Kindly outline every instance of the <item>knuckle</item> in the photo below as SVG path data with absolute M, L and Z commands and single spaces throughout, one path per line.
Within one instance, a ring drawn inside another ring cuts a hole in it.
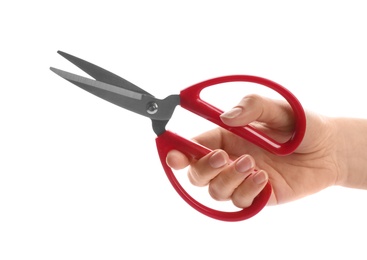
M 250 109 L 254 114 L 254 119 L 256 120 L 261 118 L 263 114 L 265 109 L 264 104 L 265 104 L 264 99 L 263 97 L 257 94 L 250 94 L 246 96 L 241 100 L 241 106 L 246 107 L 247 109 L 251 108 Z
M 244 104 L 251 106 L 255 104 L 257 104 L 261 102 L 262 101 L 262 97 L 260 95 L 256 94 L 249 94 L 242 98 L 241 103 Z
M 191 184 L 195 186 L 201 187 L 206 185 L 207 183 L 203 179 L 198 172 L 194 167 L 190 167 L 189 171 L 188 172 L 188 177 Z
M 208 191 L 210 195 L 213 199 L 218 201 L 222 201 L 227 199 L 227 197 L 225 197 L 221 191 L 221 190 L 215 183 L 210 185 L 209 184 L 209 188 Z
M 253 199 L 248 196 L 243 192 L 236 191 L 233 195 L 231 199 L 232 199 L 232 203 L 237 207 L 242 208 L 246 208 L 252 205 Z
M 226 194 L 225 189 L 222 182 L 214 181 L 212 182 L 211 182 L 209 186 L 208 191 L 210 195 L 214 200 L 221 201 L 225 201 L 229 199 L 230 197 L 230 195 Z

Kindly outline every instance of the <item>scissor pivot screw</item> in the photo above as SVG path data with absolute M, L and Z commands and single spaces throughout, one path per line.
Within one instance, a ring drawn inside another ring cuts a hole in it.
M 158 112 L 158 104 L 155 102 L 149 102 L 147 106 L 147 113 L 150 114 L 154 114 Z

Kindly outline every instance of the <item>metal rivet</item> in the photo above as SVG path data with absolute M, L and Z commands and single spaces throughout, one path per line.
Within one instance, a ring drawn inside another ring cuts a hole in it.
M 154 114 L 158 112 L 158 104 L 154 102 L 150 102 L 149 104 L 148 102 L 147 109 L 147 113 L 150 114 Z

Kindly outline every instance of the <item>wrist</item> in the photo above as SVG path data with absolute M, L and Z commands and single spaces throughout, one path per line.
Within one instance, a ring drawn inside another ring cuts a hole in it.
M 342 186 L 347 186 L 348 178 L 348 171 L 349 173 L 348 164 L 346 159 L 349 153 L 348 148 L 346 137 L 345 129 L 343 128 L 343 124 L 346 123 L 343 118 L 333 118 L 329 121 L 331 121 L 331 128 L 333 133 L 333 137 L 332 142 L 335 144 L 334 149 L 334 155 L 336 167 L 336 181 L 335 185 Z
M 367 165 L 367 137 L 365 133 L 367 132 L 367 120 L 362 119 L 342 118 L 335 118 L 333 121 L 333 130 L 335 134 L 334 142 L 336 143 L 335 149 L 337 168 L 337 173 L 338 175 L 336 185 L 353 188 L 367 189 L 367 173 L 366 169 Z

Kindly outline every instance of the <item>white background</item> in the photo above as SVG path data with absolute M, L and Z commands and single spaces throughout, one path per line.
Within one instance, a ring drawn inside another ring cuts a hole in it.
M 161 98 L 208 78 L 231 74 L 247 74 L 265 77 L 284 85 L 296 95 L 307 109 L 331 116 L 367 117 L 365 98 L 367 47 L 367 26 L 366 5 L 360 1 L 298 1 L 176 1 L 10 1 L 2 4 L 0 10 L 1 41 L 0 126 L 0 259 L 241 259 L 366 259 L 365 241 L 367 213 L 366 209 L 367 193 L 363 191 L 334 187 L 293 203 L 267 208 L 253 218 L 243 222 L 227 223 L 209 219 L 189 207 L 174 191 L 167 180 L 159 161 L 149 120 L 94 97 L 55 75 L 48 68 L 52 66 L 82 75 L 79 70 L 55 52 L 62 50 L 92 62 L 122 76 Z M 169 128 L 188 138 L 209 128 L 204 122 L 178 110 Z M 244 94 L 233 91 L 235 99 L 226 105 L 230 108 Z

